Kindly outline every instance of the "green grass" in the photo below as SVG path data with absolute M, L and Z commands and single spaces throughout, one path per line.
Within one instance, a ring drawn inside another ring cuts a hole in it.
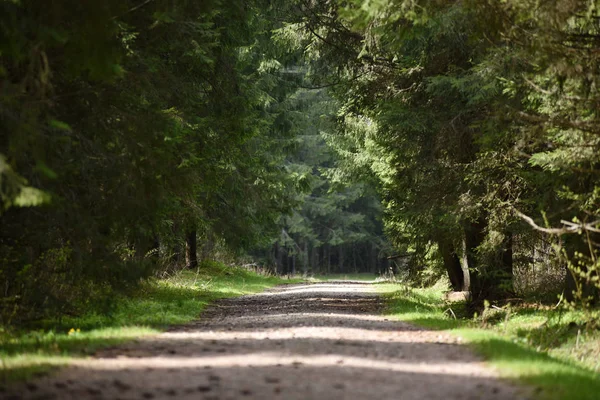
M 508 312 L 504 312 L 497 318 L 461 318 L 461 305 L 446 305 L 442 299 L 443 286 L 426 289 L 413 289 L 398 285 L 387 284 L 380 286 L 389 303 L 388 313 L 394 318 L 432 329 L 447 331 L 462 338 L 499 370 L 504 377 L 526 383 L 533 387 L 537 398 L 551 400 L 567 399 L 596 400 L 600 398 L 600 376 L 598 369 L 600 342 L 600 331 L 580 332 L 577 341 L 577 321 L 581 318 L 580 314 L 573 312 L 558 313 L 550 309 L 534 309 L 530 307 L 513 308 Z M 454 319 L 453 313 L 459 317 Z
M 100 313 L 92 311 L 80 316 L 64 318 L 59 322 L 53 321 L 41 321 L 42 329 L 17 331 L 0 328 L 0 378 L 5 382 L 24 380 L 38 374 L 46 372 L 53 367 L 67 364 L 72 358 L 82 357 L 94 353 L 97 349 L 110 346 L 160 332 L 169 326 L 188 322 L 198 318 L 203 309 L 211 302 L 217 299 L 259 292 L 278 284 L 290 282 L 279 278 L 262 276 L 239 268 L 230 268 L 211 262 L 208 268 L 202 268 L 199 272 L 185 271 L 167 279 L 151 281 L 145 284 L 134 294 L 128 297 L 122 296 L 115 302 L 116 306 L 110 313 Z

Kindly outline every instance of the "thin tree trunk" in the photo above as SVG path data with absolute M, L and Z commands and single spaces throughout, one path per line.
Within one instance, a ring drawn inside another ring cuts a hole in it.
M 150 252 L 152 262 L 156 265 L 159 262 L 160 258 L 160 244 L 159 237 L 158 235 L 154 235 L 151 246 Z
M 277 242 L 276 245 L 276 273 L 277 275 L 281 275 L 283 268 L 283 256 L 281 246 L 279 242 Z
M 472 279 L 470 270 L 469 269 L 469 260 L 467 256 L 467 243 L 466 236 L 463 232 L 463 237 L 461 242 L 462 246 L 462 251 L 460 261 L 463 280 L 463 291 L 472 291 L 472 287 L 471 283 Z
M 214 248 L 214 240 L 212 232 L 208 232 L 205 240 L 202 246 L 201 255 L 201 261 L 208 260 L 211 256 L 213 252 Z
M 304 241 L 303 247 L 303 259 L 302 257 L 303 263 L 303 267 L 302 265 L 303 270 L 303 274 L 305 277 L 308 273 L 308 265 L 309 253 L 308 248 L 307 241 Z
M 377 249 L 374 243 L 371 243 L 369 254 L 370 254 L 369 261 L 370 265 L 370 269 L 372 273 L 376 274 L 381 272 L 378 265 Z
M 513 287 L 513 234 L 510 232 L 506 233 L 506 238 L 504 242 L 501 257 L 501 278 L 499 283 L 500 287 L 499 288 L 504 291 L 512 291 Z
M 468 271 L 469 280 L 468 285 L 472 294 L 472 298 L 475 300 L 483 299 L 488 295 L 489 287 L 489 281 L 483 277 L 477 271 L 478 264 L 476 250 L 483 241 L 484 237 L 485 219 L 480 219 L 477 221 L 466 225 L 464 232 L 462 262 L 463 260 L 462 269 Z
M 177 240 L 171 248 L 171 253 L 169 261 L 176 266 L 178 270 L 182 263 L 182 246 L 180 240 Z M 173 237 L 179 238 L 179 232 L 178 225 L 174 224 L 171 230 Z
M 566 300 L 570 302 L 574 301 L 576 298 L 576 294 L 578 290 L 578 287 L 576 279 L 573 274 L 573 273 L 569 267 L 568 269 L 568 265 L 565 265 L 565 269 L 566 271 L 564 295 Z
M 272 246 L 269 253 L 270 254 L 271 266 L 275 268 L 270 270 L 276 274 L 277 274 L 277 252 L 278 244 L 276 241 Z
M 193 269 L 198 267 L 197 252 L 197 240 L 196 236 L 197 232 L 194 228 L 187 233 L 186 238 L 186 268 Z

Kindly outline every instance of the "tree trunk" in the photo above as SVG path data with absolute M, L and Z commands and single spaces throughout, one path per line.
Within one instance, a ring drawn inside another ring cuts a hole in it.
M 158 235 L 154 235 L 151 246 L 150 252 L 150 256 L 153 263 L 153 264 L 157 265 L 160 259 L 160 242 L 159 237 Z
M 193 269 L 198 267 L 197 252 L 197 240 L 196 235 L 197 233 L 195 229 L 191 229 L 186 235 L 186 268 Z
M 180 240 L 176 240 L 174 244 L 171 248 L 171 252 L 170 256 L 169 261 L 176 266 L 177 270 L 181 267 L 182 261 L 182 245 Z M 171 233 L 173 237 L 179 238 L 179 232 L 178 225 L 174 224 L 171 230 Z
M 573 272 L 566 264 L 565 266 L 566 272 L 565 283 L 564 296 L 567 301 L 571 302 L 575 300 L 577 291 L 578 291 L 578 287 L 576 279 Z
M 306 277 L 308 273 L 308 264 L 309 252 L 308 248 L 307 241 L 304 241 L 303 246 L 303 255 L 302 259 L 303 263 L 302 267 L 303 271 L 303 276 L 305 276 Z
M 322 275 L 325 271 L 326 267 L 326 261 L 325 263 L 326 257 L 326 245 L 322 245 L 319 249 L 319 256 L 318 273 Z
M 311 253 L 312 251 L 312 258 L 309 267 L 313 273 L 317 271 L 320 272 L 319 263 L 319 248 L 312 246 Z
M 455 250 L 453 245 L 445 241 L 439 240 L 438 245 L 442 257 L 444 266 L 448 274 L 453 291 L 469 291 L 468 282 L 469 282 L 468 269 L 465 270 L 462 266 L 459 258 Z
M 460 261 L 463 280 L 463 288 L 465 288 L 465 291 L 473 291 L 472 284 L 471 285 L 472 279 L 472 275 L 473 275 L 469 269 L 469 259 L 467 256 L 467 243 L 466 236 L 463 232 L 463 237 L 461 243 L 462 244 Z
M 369 252 L 369 257 L 370 271 L 374 274 L 380 273 L 377 263 L 377 251 L 376 247 L 374 243 L 371 243 L 371 244 Z
M 506 232 L 506 238 L 503 244 L 503 248 L 501 251 L 500 280 L 499 285 L 499 289 L 504 292 L 512 292 L 513 286 L 513 236 L 512 232 Z
M 182 258 L 181 243 L 176 243 L 171 249 L 172 255 L 170 259 L 171 262 L 176 265 L 178 269 L 179 269 L 182 263 Z
M 208 260 L 211 256 L 213 252 L 215 244 L 213 234 L 210 232 L 208 232 L 205 240 L 202 246 L 201 253 L 201 261 Z
M 484 299 L 488 294 L 488 282 L 477 270 L 478 262 L 476 250 L 483 241 L 484 237 L 485 220 L 481 218 L 476 222 L 467 224 L 464 230 L 462 262 L 463 271 L 468 271 L 468 275 L 464 273 L 464 277 L 469 276 L 469 287 L 472 294 L 472 298 L 475 300 Z
M 277 242 L 276 245 L 276 266 L 275 271 L 277 275 L 281 275 L 281 274 L 283 267 L 283 256 L 281 246 L 279 242 Z
M 154 264 L 158 264 L 159 260 L 159 244 L 157 235 L 153 235 L 152 237 L 144 236 L 138 238 L 135 242 L 135 253 L 137 259 L 144 261 L 149 261 Z

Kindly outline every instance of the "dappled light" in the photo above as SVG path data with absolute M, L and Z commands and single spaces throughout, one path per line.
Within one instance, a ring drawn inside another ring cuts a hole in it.
M 459 398 L 475 393 L 482 396 L 493 395 L 498 399 L 519 399 L 525 392 L 497 379 L 497 373 L 460 344 L 460 339 L 447 333 L 423 330 L 380 315 L 383 305 L 382 300 L 372 284 L 335 284 L 284 285 L 265 293 L 220 301 L 206 310 L 202 319 L 132 343 L 97 351 L 93 358 L 73 361 L 73 367 L 54 377 L 38 380 L 36 393 L 49 393 L 69 399 L 91 391 L 105 397 L 150 393 L 157 398 L 168 398 L 168 391 L 184 398 L 239 397 L 262 399 L 285 393 L 286 398 L 297 399 L 320 397 L 339 399 L 361 396 L 382 399 L 413 398 L 443 399 L 450 395 Z
M 264 293 L 265 296 L 279 296 L 294 293 L 304 294 L 307 293 L 360 293 L 364 292 L 377 293 L 377 287 L 372 286 L 365 290 L 361 283 L 357 281 L 349 284 L 344 282 L 341 284 L 316 284 L 308 286 L 290 286 L 283 289 L 279 292 Z
M 471 376 L 480 372 L 481 368 L 477 365 L 469 367 L 468 363 L 460 362 L 442 362 L 438 363 L 418 361 L 413 362 L 379 361 L 366 358 L 350 357 L 336 354 L 328 355 L 319 355 L 308 357 L 299 355 L 293 356 L 275 353 L 261 353 L 253 352 L 251 358 L 246 354 L 227 356 L 197 357 L 156 357 L 132 358 L 104 361 L 97 363 L 83 363 L 79 362 L 72 364 L 91 370 L 145 370 L 150 366 L 155 370 L 175 368 L 179 370 L 208 367 L 212 369 L 277 366 L 300 366 L 311 368 L 332 367 L 344 369 L 354 369 L 352 368 L 379 370 L 390 372 L 403 372 L 419 374 L 436 374 L 464 376 Z M 477 375 L 494 377 L 492 372 Z
M 0 400 L 272 399 L 599 400 L 600 387 L 600 0 L 51 0 L 0 0 Z

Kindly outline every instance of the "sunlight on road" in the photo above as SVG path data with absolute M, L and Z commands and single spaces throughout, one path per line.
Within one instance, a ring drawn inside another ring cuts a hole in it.
M 460 339 L 453 336 L 432 331 L 421 331 L 418 336 L 414 334 L 415 330 L 395 329 L 374 331 L 365 329 L 335 326 L 327 327 L 297 326 L 286 330 L 276 328 L 246 331 L 208 331 L 174 332 L 165 333 L 160 336 L 162 340 L 187 342 L 191 340 L 224 341 L 253 339 L 251 340 L 306 339 L 322 339 L 369 342 L 400 343 L 435 343 L 440 344 L 459 343 Z M 333 316 L 338 323 L 339 316 Z M 149 342 L 153 341 L 150 337 Z
M 330 284 L 330 283 L 306 285 L 297 285 L 284 287 L 275 292 L 266 292 L 256 295 L 259 296 L 283 296 L 291 294 L 316 293 L 358 293 L 362 294 L 371 293 L 378 293 L 377 287 L 373 285 L 364 282 L 360 282 L 360 284 Z
M 458 338 L 440 332 L 424 330 L 380 314 L 384 306 L 375 284 L 324 283 L 318 284 L 282 286 L 268 293 L 221 301 L 205 312 L 204 318 L 161 334 L 140 339 L 136 342 L 99 351 L 91 358 L 78 360 L 57 380 L 49 378 L 44 386 L 49 391 L 60 392 L 62 387 L 70 387 L 69 400 L 93 399 L 89 394 L 104 393 L 106 398 L 133 398 L 169 399 L 176 395 L 187 400 L 202 398 L 210 399 L 268 399 L 279 396 L 288 400 L 324 399 L 337 400 L 360 399 L 395 400 L 490 398 L 501 400 L 523 399 L 516 388 L 496 380 L 496 372 L 486 367 L 480 359 L 462 346 Z
M 253 353 L 251 358 L 246 355 L 231 355 L 204 357 L 163 357 L 103 359 L 98 362 L 90 362 L 80 361 L 75 364 L 86 369 L 103 370 L 138 369 L 144 369 L 151 365 L 153 369 L 167 369 L 171 368 L 184 369 L 190 369 L 207 367 L 216 368 L 230 368 L 280 366 L 324 367 L 345 368 L 355 368 L 426 374 L 439 374 L 459 376 L 468 376 L 476 373 L 480 376 L 481 363 L 453 362 L 436 362 L 436 363 L 385 361 L 339 355 L 290 356 L 284 353 L 270 352 L 263 353 Z M 493 377 L 494 373 L 489 373 L 485 376 Z

